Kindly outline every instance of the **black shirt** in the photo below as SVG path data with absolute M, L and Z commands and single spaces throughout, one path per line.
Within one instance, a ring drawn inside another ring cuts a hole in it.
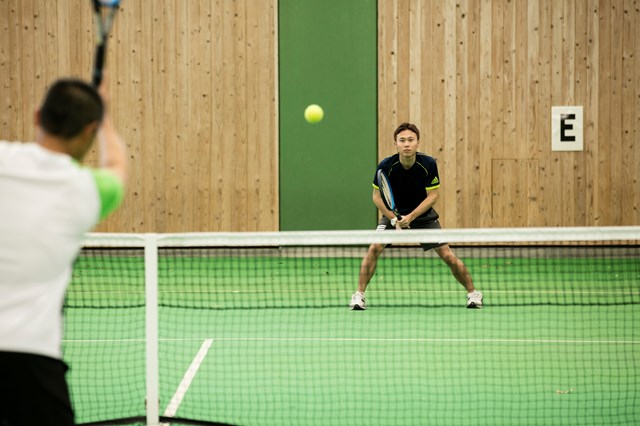
M 435 159 L 427 155 L 418 152 L 416 156 L 416 161 L 411 168 L 406 171 L 400 162 L 399 153 L 384 159 L 379 163 L 374 176 L 373 185 L 376 189 L 380 189 L 377 179 L 377 170 L 381 169 L 385 172 L 389 179 L 395 203 L 398 210 L 401 215 L 405 215 L 410 213 L 428 197 L 427 190 L 432 190 L 440 187 L 440 182 L 436 163 Z M 433 217 L 437 218 L 437 212 L 432 208 L 419 217 Z

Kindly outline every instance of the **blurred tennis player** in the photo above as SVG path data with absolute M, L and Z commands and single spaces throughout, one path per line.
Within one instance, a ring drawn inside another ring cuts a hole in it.
M 67 367 L 62 360 L 61 348 L 62 332 L 62 310 L 64 294 L 71 277 L 72 265 L 79 251 L 83 234 L 120 205 L 123 195 L 127 172 L 125 147 L 109 117 L 105 83 L 100 88 L 100 92 L 80 80 L 65 79 L 54 82 L 47 92 L 40 108 L 35 114 L 36 140 L 30 143 L 0 141 L 0 278 L 0 425 L 74 425 L 74 416 L 65 377 Z M 89 150 L 97 135 L 99 142 L 100 168 L 93 169 L 81 166 L 79 162 Z
M 434 158 L 418 152 L 420 136 L 419 129 L 412 123 L 401 123 L 394 132 L 394 142 L 398 153 L 384 159 L 379 163 L 373 183 L 373 202 L 382 214 L 377 230 L 400 229 L 441 229 L 438 214 L 433 207 L 438 199 L 440 182 L 436 162 Z M 447 243 L 421 244 L 425 251 L 433 249 L 449 267 L 454 277 L 467 291 L 467 308 L 482 308 L 483 294 L 475 290 L 471 276 L 463 262 L 455 255 Z M 365 291 L 376 269 L 378 259 L 385 246 L 381 244 L 372 244 L 362 261 L 359 274 L 358 289 L 352 296 L 350 308 L 354 310 L 366 310 Z M 381 194 L 381 187 L 385 191 L 384 198 Z

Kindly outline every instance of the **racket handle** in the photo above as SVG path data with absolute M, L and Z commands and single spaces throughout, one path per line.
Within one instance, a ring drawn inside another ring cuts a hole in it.
M 398 214 L 395 214 L 395 218 L 391 220 L 391 226 L 396 227 L 397 223 L 397 221 L 402 220 L 402 216 Z
M 94 66 L 93 70 L 92 83 L 95 88 L 99 87 L 102 80 L 103 74 L 103 68 L 105 60 L 106 43 L 100 43 L 97 47 Z

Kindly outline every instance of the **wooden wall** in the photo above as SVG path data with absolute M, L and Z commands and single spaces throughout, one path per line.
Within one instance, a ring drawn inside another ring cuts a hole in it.
M 114 119 L 130 148 L 132 172 L 128 195 L 123 207 L 97 230 L 103 231 L 138 232 L 241 231 L 277 230 L 278 225 L 278 167 L 276 26 L 277 0 L 243 1 L 206 0 L 166 0 L 161 2 L 123 1 L 113 29 L 108 59 Z M 0 139 L 31 140 L 34 136 L 32 117 L 47 84 L 57 76 L 72 75 L 89 79 L 93 55 L 93 20 L 90 0 L 0 0 Z M 94 164 L 97 158 L 94 152 L 87 161 Z
M 380 158 L 392 153 L 391 134 L 399 121 L 413 121 L 423 129 L 422 149 L 438 159 L 443 185 L 439 208 L 445 227 L 640 225 L 640 0 L 378 0 L 378 130 Z M 124 1 L 110 42 L 109 63 L 115 120 L 130 147 L 133 170 L 128 196 L 123 208 L 98 229 L 123 232 L 262 231 L 278 230 L 278 119 L 277 0 L 168 0 L 161 2 Z M 32 115 L 48 82 L 61 75 L 89 77 L 93 54 L 92 21 L 89 0 L 0 0 L 0 138 L 29 140 L 34 137 Z M 550 114 L 552 105 L 583 105 L 585 117 L 585 152 L 550 152 Z
M 640 1 L 628 0 L 380 0 L 379 8 L 379 157 L 393 153 L 392 133 L 399 121 L 416 122 L 423 131 L 421 149 L 437 158 L 443 183 L 438 207 L 446 227 L 640 225 Z M 551 106 L 583 105 L 585 152 L 551 152 Z

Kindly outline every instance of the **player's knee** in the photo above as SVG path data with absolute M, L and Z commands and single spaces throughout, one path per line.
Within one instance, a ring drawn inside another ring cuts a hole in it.
M 364 269 L 369 270 L 376 268 L 377 261 L 384 247 L 383 245 L 376 244 L 372 244 L 363 259 L 362 266 Z

